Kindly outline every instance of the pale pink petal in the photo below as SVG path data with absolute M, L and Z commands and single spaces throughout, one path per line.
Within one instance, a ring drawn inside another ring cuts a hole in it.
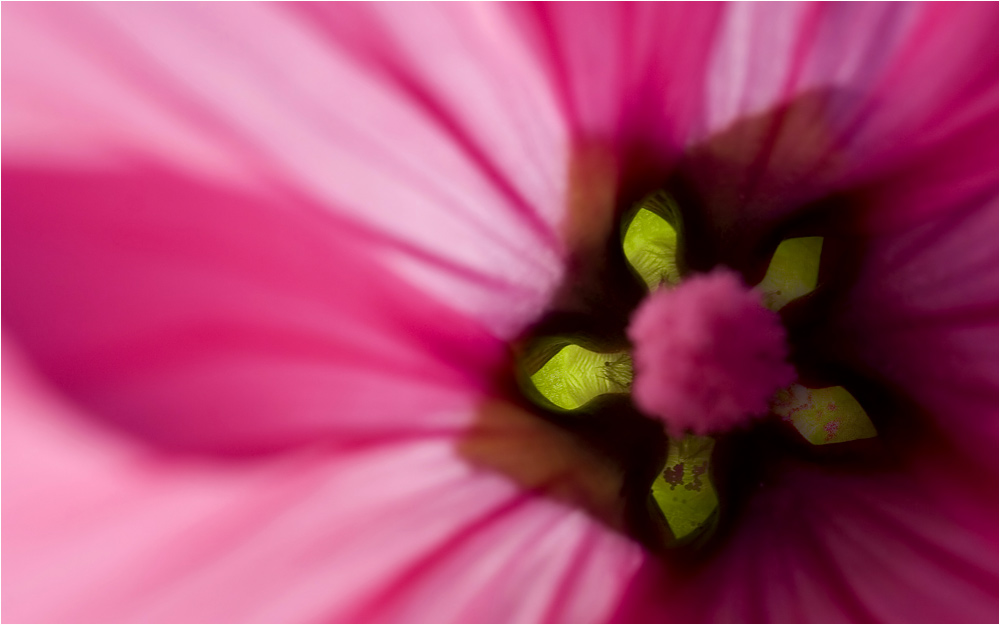
M 719 7 L 653 6 L 555 6 L 538 9 L 536 46 L 561 88 L 566 112 L 581 137 L 613 142 L 624 167 L 625 183 L 655 185 L 670 173 L 670 166 L 685 148 L 709 143 L 708 159 L 689 163 L 708 210 L 718 220 L 730 220 L 743 211 L 746 218 L 781 217 L 809 202 L 909 167 L 922 166 L 922 186 L 968 198 L 995 185 L 996 69 L 997 8 L 993 5 L 736 3 Z M 932 192 L 911 190 L 906 205 L 888 204 L 866 217 L 884 226 L 907 222 L 950 208 Z
M 778 216 L 824 196 L 906 170 L 909 184 L 919 179 L 919 189 L 910 188 L 903 202 L 887 202 L 869 208 L 865 220 L 882 225 L 911 223 L 931 213 L 940 212 L 995 187 L 996 71 L 997 7 L 992 5 L 878 4 L 783 4 L 735 4 L 728 6 L 708 68 L 710 78 L 705 95 L 705 139 L 760 115 L 760 124 L 726 140 L 725 153 L 715 157 L 745 164 L 738 202 L 718 207 L 708 200 L 709 210 L 734 211 L 737 205 L 757 219 L 769 213 Z M 711 185 L 712 172 L 703 172 L 702 184 Z M 911 174 L 919 166 L 920 176 Z
M 625 184 L 633 184 L 651 171 L 662 174 L 664 166 L 672 162 L 695 135 L 701 119 L 709 55 L 714 46 L 718 22 L 726 8 L 719 6 L 695 6 L 678 3 L 554 3 L 515 7 L 539 59 L 559 91 L 563 113 L 571 123 L 576 141 L 606 144 L 620 161 Z
M 549 230 L 560 215 L 562 178 L 559 132 L 501 133 L 511 146 L 501 166 L 469 159 L 470 146 L 443 113 L 410 96 L 395 77 L 371 71 L 372 54 L 343 49 L 294 11 L 284 8 L 130 7 L 126 6 L 16 7 L 6 13 L 4 132 L 8 322 L 58 384 L 103 418 L 165 444 L 242 452 L 335 435 L 342 441 L 458 428 L 469 423 L 470 388 L 483 387 L 503 348 L 488 333 L 511 333 L 536 314 L 558 272 L 558 244 Z M 524 73 L 481 72 L 510 83 L 481 89 L 518 99 L 509 87 L 516 82 L 539 124 L 552 122 L 539 81 L 520 83 Z M 486 330 L 433 303 L 418 288 L 481 320 Z M 546 167 L 510 171 L 519 148 Z M 454 27 L 435 41 L 459 47 L 468 33 Z M 453 93 L 456 111 L 476 112 L 478 103 Z M 487 48 L 464 59 L 498 63 Z M 462 21 L 434 9 L 422 19 Z M 474 9 L 467 19 L 493 29 Z M 394 13 L 371 20 L 404 19 Z M 368 180 L 357 168 L 384 179 Z
M 178 5 L 140 6 L 112 5 L 21 6 L 5 10 L 5 162 L 61 163 L 88 170 L 127 166 L 138 156 L 171 168 L 196 166 L 203 176 L 255 189 L 289 188 L 392 239 L 400 250 L 387 258 L 394 270 L 454 307 L 485 321 L 493 331 L 509 336 L 537 314 L 560 275 L 561 245 L 555 233 L 566 209 L 568 139 L 547 84 L 524 51 L 500 6 L 422 7 L 415 13 L 405 7 L 332 7 L 330 20 L 354 24 L 359 10 L 395 43 L 375 47 L 347 46 L 295 6 Z M 412 32 L 433 32 L 433 39 L 412 40 Z
M 282 622 L 383 620 L 437 622 L 462 616 L 510 621 L 605 620 L 640 557 L 636 546 L 598 526 L 580 511 L 526 493 L 500 476 L 475 469 L 458 457 L 450 436 L 346 450 L 317 445 L 288 454 L 234 462 L 171 456 L 128 442 L 93 424 L 38 379 L 7 340 L 4 355 L 3 401 L 5 437 L 3 445 L 5 617 L 12 621 L 157 622 L 225 621 Z
M 446 551 L 407 573 L 365 616 L 372 621 L 396 622 L 417 619 L 444 622 L 594 622 L 607 619 L 641 561 L 641 549 L 623 537 L 605 530 L 583 515 L 544 510 L 545 506 L 521 505 L 483 521 L 454 536 Z

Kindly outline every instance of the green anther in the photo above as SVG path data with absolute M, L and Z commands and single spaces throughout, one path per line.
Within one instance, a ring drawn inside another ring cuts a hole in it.
M 680 281 L 680 272 L 677 264 L 679 212 L 673 200 L 663 192 L 657 192 L 644 199 L 624 229 L 623 244 L 623 251 L 629 263 L 651 291 L 663 284 L 674 285 Z
M 716 523 L 719 500 L 711 479 L 711 456 L 714 445 L 713 438 L 690 435 L 679 440 L 671 439 L 664 467 L 652 485 L 651 495 L 677 542 L 683 542 L 693 539 Z
M 765 306 L 772 310 L 778 310 L 793 300 L 809 293 L 816 289 L 823 241 L 823 237 L 802 237 L 783 240 L 777 247 L 764 278 L 756 287 L 762 292 Z
M 772 410 L 785 421 L 792 424 L 808 441 L 816 445 L 844 442 L 875 437 L 877 432 L 869 417 L 857 401 L 847 390 L 840 386 L 817 389 L 809 389 L 794 383 L 788 388 L 778 392 L 772 404 Z
M 630 355 L 626 352 L 608 353 L 594 352 L 574 344 L 567 344 L 534 373 L 530 375 L 530 380 L 537 390 L 547 401 L 564 410 L 576 410 L 599 395 L 613 393 L 626 393 L 630 390 L 632 379 L 632 363 Z

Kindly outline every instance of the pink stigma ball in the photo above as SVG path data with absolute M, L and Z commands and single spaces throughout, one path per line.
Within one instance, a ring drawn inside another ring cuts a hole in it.
M 738 275 L 730 270 L 719 268 L 710 273 L 692 277 L 673 289 L 660 289 L 651 294 L 634 313 L 627 333 L 634 344 L 634 365 L 633 398 L 641 410 L 664 421 L 669 435 L 679 438 L 686 430 L 701 435 L 719 433 L 748 422 L 750 418 L 767 412 L 770 400 L 776 391 L 793 383 L 797 377 L 794 368 L 787 363 L 786 335 L 778 315 L 762 306 L 760 293 L 745 286 Z

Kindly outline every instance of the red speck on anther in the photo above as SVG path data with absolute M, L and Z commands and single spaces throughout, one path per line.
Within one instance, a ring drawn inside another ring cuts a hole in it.
M 832 421 L 827 423 L 824 427 L 826 432 L 825 441 L 829 442 L 835 437 L 839 429 L 839 421 Z

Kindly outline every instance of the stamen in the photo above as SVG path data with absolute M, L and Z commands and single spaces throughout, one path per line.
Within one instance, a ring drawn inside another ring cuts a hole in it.
M 628 333 L 633 342 L 636 368 L 633 397 L 641 410 L 664 421 L 670 436 L 680 438 L 687 430 L 701 435 L 725 431 L 745 423 L 753 416 L 767 413 L 772 394 L 795 381 L 795 370 L 786 362 L 787 350 L 784 329 L 777 314 L 761 306 L 759 293 L 744 286 L 738 275 L 729 270 L 718 269 L 710 273 L 693 277 L 672 290 L 659 289 L 648 297 L 634 314 Z
M 672 198 L 661 191 L 648 196 L 640 203 L 630 219 L 626 219 L 622 244 L 623 250 L 627 260 L 632 268 L 646 284 L 651 291 L 663 284 L 674 285 L 680 281 L 680 271 L 678 266 L 680 213 Z
M 823 237 L 802 237 L 783 240 L 778 246 L 772 258 L 766 274 L 762 281 L 756 286 L 763 295 L 764 305 L 771 310 L 779 310 L 788 303 L 815 290 L 817 284 L 823 241 Z
M 556 346 L 557 352 L 535 371 L 529 373 L 531 383 L 544 400 L 563 410 L 577 410 L 600 395 L 614 393 L 629 393 L 632 381 L 632 360 L 627 352 L 604 353 L 592 351 L 572 343 L 564 343 Z
M 812 444 L 821 445 L 877 437 L 877 431 L 865 411 L 853 396 L 844 388 L 839 386 L 819 389 L 808 389 L 796 383 L 787 388 L 778 392 L 772 404 L 773 412 L 792 425 Z
M 651 496 L 658 510 L 669 527 L 673 536 L 674 544 L 688 542 L 710 529 L 717 519 L 718 499 L 711 477 L 711 456 L 715 441 L 708 437 L 688 436 L 681 439 L 671 440 L 665 465 L 651 487 Z

